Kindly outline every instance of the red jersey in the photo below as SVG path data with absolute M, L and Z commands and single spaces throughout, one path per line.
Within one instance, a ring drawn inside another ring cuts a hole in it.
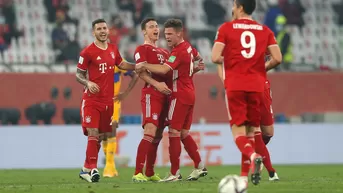
M 151 45 L 147 44 L 143 44 L 143 45 L 138 46 L 135 51 L 134 57 L 137 64 L 146 62 L 150 64 L 164 64 L 165 60 L 168 58 L 169 52 L 166 50 L 162 48 L 155 47 Z M 154 88 L 154 87 L 147 83 L 146 83 L 142 91 L 151 94 L 158 96 L 163 96 L 165 95 Z M 151 74 L 152 78 L 159 82 L 166 82 L 167 80 L 166 76 L 165 75 L 155 74 Z
M 192 78 L 193 78 L 194 58 L 198 56 L 198 51 L 189 44 L 188 42 L 184 41 L 172 49 L 169 59 L 165 62 L 172 70 L 172 81 L 169 86 L 172 91 L 172 97 L 176 97 L 179 101 L 185 104 L 189 104 L 193 105 L 195 102 L 195 95 L 194 86 Z
M 114 89 L 113 85 L 114 69 L 115 66 L 119 66 L 123 60 L 119 52 L 117 47 L 113 44 L 109 43 L 106 50 L 100 48 L 93 43 L 92 43 L 81 51 L 77 68 L 83 71 L 87 71 L 89 80 L 95 83 L 100 87 L 100 91 L 96 94 L 92 94 L 86 87 L 84 91 L 83 99 L 87 99 L 110 105 L 114 104 L 113 103 L 113 97 Z
M 227 90 L 232 91 L 241 91 L 262 92 L 264 89 L 264 83 L 266 78 L 265 61 L 265 53 L 268 47 L 271 46 L 277 45 L 277 43 L 273 33 L 269 28 L 249 19 L 239 19 L 233 21 L 224 23 L 218 30 L 215 42 L 221 43 L 225 45 L 223 52 L 224 60 L 224 83 Z

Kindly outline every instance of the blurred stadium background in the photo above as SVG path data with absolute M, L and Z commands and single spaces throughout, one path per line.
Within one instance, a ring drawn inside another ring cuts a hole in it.
M 194 118 L 193 134 L 199 144 L 202 155 L 207 165 L 238 164 L 240 155 L 233 144 L 226 141 L 232 141 L 225 107 L 223 87 L 216 73 L 216 66 L 210 62 L 211 49 L 216 31 L 219 25 L 231 17 L 232 0 L 0 0 L 0 131 L 4 132 L 3 138 L 0 142 L 0 168 L 79 168 L 83 162 L 86 140 L 81 133 L 79 108 L 81 100 L 82 86 L 75 81 L 76 64 L 80 50 L 94 40 L 91 34 L 91 21 L 98 18 L 106 19 L 110 28 L 110 41 L 119 45 L 121 54 L 129 61 L 133 61 L 133 54 L 135 47 L 144 42 L 139 28 L 140 20 L 151 15 L 159 20 L 162 32 L 163 21 L 173 16 L 182 19 L 185 25 L 184 35 L 200 52 L 204 56 L 207 67 L 205 71 L 194 76 L 197 97 Z M 272 29 L 278 41 L 284 57 L 283 64 L 269 74 L 273 95 L 273 107 L 275 118 L 275 136 L 269 146 L 274 162 L 280 164 L 343 163 L 343 158 L 339 151 L 332 148 L 337 146 L 343 132 L 343 0 L 257 0 L 258 6 L 254 18 Z M 46 170 L 27 172 L 13 170 L 0 173 L 1 180 L 0 187 L 1 192 L 13 192 L 12 185 L 18 184 L 18 175 L 22 176 L 18 191 L 27 188 L 28 192 L 48 192 L 46 188 L 54 183 L 59 184 L 53 188 L 72 188 L 78 170 Z M 282 188 L 294 192 L 295 188 L 300 191 L 308 186 L 313 192 L 325 190 L 338 192 L 341 181 L 337 168 L 342 166 L 328 166 L 319 171 L 317 166 L 309 167 L 280 167 L 280 177 L 287 180 Z M 140 90 L 144 82 L 140 81 L 127 99 L 123 102 L 121 123 L 118 135 L 118 154 L 128 156 L 130 160 L 129 167 L 134 164 L 136 148 L 141 136 L 139 131 L 141 119 Z M 214 178 L 210 178 L 210 185 L 203 185 L 205 192 L 214 189 L 219 179 L 229 171 L 238 173 L 238 168 L 209 167 Z M 168 166 L 168 138 L 164 138 L 160 148 L 157 161 L 159 166 Z M 120 180 L 125 184 L 131 177 L 131 169 L 120 169 L 121 176 Z M 181 160 L 182 165 L 191 165 L 189 158 L 183 153 Z M 266 186 L 272 192 L 278 192 L 277 185 Z M 162 186 L 164 192 L 177 192 L 173 186 L 166 189 Z M 131 192 L 136 188 L 125 185 L 123 191 Z M 166 43 L 161 32 L 160 46 L 165 47 Z M 122 89 L 127 86 L 129 79 L 124 77 Z M 292 185 L 292 179 L 299 180 L 296 187 Z M 326 175 L 323 179 L 312 177 Z M 138 191 L 145 192 L 144 186 Z M 199 190 L 194 186 L 193 191 Z

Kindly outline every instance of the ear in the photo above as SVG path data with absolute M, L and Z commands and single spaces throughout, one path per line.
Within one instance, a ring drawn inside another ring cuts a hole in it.
M 144 36 L 145 35 L 147 34 L 146 30 L 142 30 Z

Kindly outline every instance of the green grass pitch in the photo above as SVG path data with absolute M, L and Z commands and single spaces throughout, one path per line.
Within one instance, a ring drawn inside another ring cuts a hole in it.
M 208 167 L 209 175 L 197 181 L 189 182 L 184 181 L 169 183 L 131 183 L 133 168 L 119 168 L 120 176 L 115 178 L 107 179 L 102 178 L 99 183 L 88 183 L 78 178 L 79 169 L 32 170 L 0 170 L 0 193 L 94 193 L 192 193 L 217 193 L 217 185 L 221 178 L 228 174 L 238 174 L 240 170 L 238 166 L 217 166 L 213 167 Z M 249 184 L 248 193 L 332 193 L 343 192 L 343 165 L 296 165 L 286 166 L 276 165 L 281 182 L 269 182 L 265 169 L 260 185 L 256 186 Z M 168 168 L 157 168 L 156 171 L 163 177 L 168 172 Z M 184 179 L 191 172 L 191 168 L 187 167 L 181 169 Z

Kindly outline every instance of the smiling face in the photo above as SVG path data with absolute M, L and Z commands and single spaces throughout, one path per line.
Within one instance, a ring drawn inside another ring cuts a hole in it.
M 96 39 L 97 40 L 101 42 L 106 42 L 108 38 L 109 32 L 109 30 L 106 23 L 104 22 L 100 23 L 98 23 L 94 25 L 93 30 L 93 35 Z

